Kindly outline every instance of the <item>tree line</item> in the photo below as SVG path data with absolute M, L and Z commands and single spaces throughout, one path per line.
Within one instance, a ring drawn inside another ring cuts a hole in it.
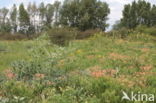
M 4 7 L 0 9 L 0 32 L 5 32 L 14 34 L 17 33 L 25 34 L 29 36 L 29 35 L 39 33 L 45 30 L 47 30 L 54 27 L 60 27 L 65 26 L 77 28 L 82 31 L 84 31 L 88 29 L 94 29 L 98 28 L 104 31 L 105 31 L 108 26 L 107 22 L 110 11 L 109 5 L 105 2 L 98 0 L 64 0 L 64 2 L 55 1 L 53 4 L 51 3 L 46 4 L 42 2 L 38 5 L 34 2 L 35 3 L 30 3 L 26 6 L 23 4 L 18 5 L 20 6 L 13 5 L 12 8 L 8 9 Z M 124 27 L 132 29 L 138 26 L 139 25 L 145 25 L 149 27 L 154 26 L 156 25 L 156 5 L 152 5 L 152 4 L 144 0 L 137 0 L 139 1 L 134 1 L 130 4 L 125 5 L 124 8 L 123 12 L 123 16 L 119 22 L 115 24 L 114 28 L 119 28 Z
M 0 32 L 16 33 L 20 33 L 28 35 L 38 33 L 44 30 L 46 30 L 54 27 L 67 26 L 77 28 L 83 31 L 83 30 L 99 28 L 105 30 L 108 25 L 106 22 L 108 14 L 110 13 L 110 10 L 107 3 L 97 0 L 66 0 L 62 3 L 56 0 L 52 5 L 51 3 L 45 4 L 43 2 L 38 5 L 37 6 L 35 2 L 33 3 L 29 3 L 26 8 L 25 4 L 21 4 L 17 7 L 15 3 L 11 9 L 3 8 L 0 9 Z
M 5 8 L 0 9 L 0 32 L 16 33 L 29 34 L 34 34 L 42 31 L 42 30 L 52 26 L 52 22 L 54 24 L 56 24 L 58 20 L 55 19 L 55 21 L 53 20 L 53 16 L 59 16 L 57 15 L 59 11 L 58 10 L 60 7 L 60 2 L 57 1 L 53 4 L 46 4 L 46 6 L 43 2 L 41 3 L 37 6 L 35 2 L 33 3 L 29 3 L 27 7 L 25 7 L 23 3 L 18 6 L 20 7 L 18 7 L 14 4 L 12 8 L 10 9 Z
M 130 4 L 125 5 L 123 10 L 122 12 L 123 16 L 120 21 L 117 22 L 114 26 L 115 29 L 118 29 L 124 27 L 129 29 L 133 29 L 137 27 L 139 25 L 143 25 L 149 27 L 151 27 L 156 26 L 156 5 L 153 4 L 153 6 L 151 3 L 144 0 L 137 0 L 139 1 L 134 1 Z

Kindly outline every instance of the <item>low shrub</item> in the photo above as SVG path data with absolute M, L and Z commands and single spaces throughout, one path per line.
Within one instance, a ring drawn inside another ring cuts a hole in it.
M 20 34 L 12 34 L 4 33 L 0 33 L 0 40 L 23 40 L 28 38 L 24 35 Z
M 115 38 L 126 38 L 129 34 L 133 32 L 132 30 L 126 28 L 122 28 L 118 30 L 114 30 L 107 33 L 108 36 L 113 36 Z
M 135 31 L 140 33 L 144 33 L 145 29 L 147 29 L 147 26 L 143 25 L 140 25 L 136 27 L 135 30 Z
M 81 31 L 77 34 L 76 39 L 83 39 L 93 36 L 95 36 L 93 35 L 102 31 L 99 29 L 88 29 L 90 30 L 82 31 Z
M 23 80 L 24 79 L 28 80 L 32 79 L 34 75 L 41 72 L 42 68 L 42 67 L 39 63 L 35 62 L 31 62 L 21 61 L 17 61 L 13 63 L 12 62 L 12 66 L 14 71 L 17 75 L 17 79 L 19 80 Z
M 49 30 L 48 33 L 49 36 L 52 43 L 56 44 L 60 46 L 63 46 L 68 45 L 71 40 L 74 40 L 77 33 L 75 29 L 64 27 L 62 28 L 54 28 Z
M 35 34 L 29 35 L 29 37 L 26 35 L 21 34 L 17 33 L 16 34 L 6 33 L 1 33 L 0 31 L 0 40 L 22 40 L 33 39 L 38 37 L 42 34 L 38 33 L 40 34 Z
M 152 35 L 155 35 L 156 37 L 156 27 L 153 27 L 145 29 L 145 33 Z
M 147 85 L 150 86 L 155 87 L 156 85 L 156 78 L 152 76 L 149 76 L 147 79 Z
M 149 27 L 142 25 L 138 25 L 140 26 L 137 26 L 135 30 L 140 33 L 150 34 L 151 35 L 155 35 L 156 37 L 156 27 Z

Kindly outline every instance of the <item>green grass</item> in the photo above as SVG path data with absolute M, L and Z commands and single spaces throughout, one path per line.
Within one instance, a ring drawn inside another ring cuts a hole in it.
M 12 62 L 16 60 L 25 59 L 30 57 L 28 56 L 27 53 L 28 46 L 31 46 L 31 42 L 29 41 L 21 41 L 23 42 L 19 41 L 0 41 L 0 71 L 5 70 L 3 69 L 8 69 L 10 66 L 11 62 Z
M 0 71 L 4 71 L 3 70 L 11 68 L 11 63 L 17 60 L 26 60 L 24 59 L 28 60 L 31 59 L 30 53 L 29 53 L 31 49 L 32 49 L 39 46 L 40 45 L 44 44 L 42 40 L 42 42 L 39 42 L 35 40 L 34 41 L 30 40 L 29 41 L 27 40 L 25 41 L 0 41 Z
M 143 34 L 134 34 L 124 39 L 110 37 L 98 35 L 95 36 L 86 40 L 76 40 L 71 42 L 69 46 L 65 47 L 61 47 L 54 45 L 50 45 L 48 40 L 42 38 L 42 37 L 37 40 L 29 41 L 0 41 L 0 48 L 6 51 L 0 52 L 0 57 L 3 59 L 0 59 L 0 69 L 1 71 L 12 67 L 10 65 L 13 61 L 17 61 L 17 63 L 14 68 L 15 68 L 15 73 L 22 75 L 21 77 L 17 77 L 15 80 L 11 80 L 7 79 L 7 83 L 6 80 L 1 87 L 3 91 L 0 90 L 0 94 L 4 93 L 7 98 L 13 99 L 13 95 L 20 97 L 25 97 L 27 98 L 25 102 L 28 103 L 32 101 L 40 103 L 104 103 L 102 102 L 111 103 L 121 103 L 121 96 L 122 98 L 121 90 L 130 91 L 132 90 L 137 92 L 139 91 L 147 93 L 155 93 L 155 77 L 154 77 L 156 70 L 156 37 Z M 44 74 L 45 77 L 39 77 L 36 81 L 35 77 L 37 73 L 40 74 Z M 25 60 L 23 67 L 20 67 L 21 60 Z M 53 83 L 49 86 L 46 85 L 47 80 Z M 31 76 L 28 81 L 27 75 Z M 128 102 L 122 101 L 122 103 L 126 103 Z

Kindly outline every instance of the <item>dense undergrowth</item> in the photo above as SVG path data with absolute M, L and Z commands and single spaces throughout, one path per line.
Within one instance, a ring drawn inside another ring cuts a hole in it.
M 156 37 L 140 33 L 141 34 L 131 34 L 123 39 L 116 36 L 109 36 L 105 34 L 97 34 L 93 37 L 89 38 L 85 40 L 76 40 L 69 43 L 69 46 L 61 47 L 51 44 L 46 35 L 43 35 L 35 40 L 31 41 L 21 41 L 20 44 L 23 50 L 14 52 L 14 54 L 22 52 L 19 56 L 18 60 L 17 59 L 10 63 L 10 67 L 5 69 L 1 74 L 0 83 L 0 103 L 135 103 L 132 101 L 121 100 L 122 96 L 123 96 L 122 91 L 129 93 L 133 91 L 137 93 L 138 91 L 144 93 L 156 94 L 156 88 L 155 90 L 156 83 L 155 79 L 156 69 L 156 52 Z M 10 50 L 15 49 L 11 46 L 5 46 L 6 43 L 0 45 L 0 48 Z M 11 56 L 6 53 L 0 51 L 0 55 Z M 17 45 L 17 41 L 7 44 L 9 45 Z M 23 56 L 26 57 L 22 59 L 19 57 Z M 142 103 L 141 101 L 136 103 Z M 8 57 L 3 57 L 4 59 Z

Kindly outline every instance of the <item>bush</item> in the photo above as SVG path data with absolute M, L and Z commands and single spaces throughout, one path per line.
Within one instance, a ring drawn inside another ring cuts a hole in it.
M 147 26 L 143 25 L 140 25 L 136 27 L 135 30 L 135 31 L 140 33 L 144 33 L 145 29 L 147 29 Z
M 40 64 L 36 62 L 31 62 L 21 61 L 17 61 L 13 63 L 12 64 L 13 69 L 15 73 L 16 75 L 17 73 L 17 79 L 20 80 L 26 79 L 29 80 L 33 78 L 33 77 L 36 73 L 40 73 L 41 72 L 43 67 L 42 68 L 42 64 L 41 66 Z
M 7 81 L 3 83 L 2 83 L 0 87 L 3 91 L 2 92 L 4 96 L 5 94 L 5 97 L 1 98 L 0 99 L 0 103 L 29 103 L 27 102 L 35 96 L 33 96 L 33 92 L 32 88 L 29 88 L 31 87 L 27 84 L 21 81 Z
M 145 29 L 145 33 L 152 35 L 155 35 L 156 37 L 156 27 L 153 27 Z
M 147 79 L 147 85 L 150 86 L 155 87 L 156 85 L 156 78 L 152 76 L 149 76 Z
M 84 31 L 80 31 L 76 37 L 76 39 L 84 39 L 90 37 L 95 35 L 93 34 L 95 34 L 101 31 L 100 29 L 91 29 Z
M 122 28 L 118 30 L 114 30 L 108 33 L 108 36 L 112 36 L 116 38 L 116 37 L 119 38 L 125 38 L 131 33 L 133 32 L 129 29 L 125 28 Z
M 42 34 L 38 33 L 39 34 L 33 34 L 29 35 L 29 37 L 26 35 L 25 35 L 18 33 L 13 34 L 9 33 L 4 33 L 0 32 L 0 40 L 22 40 L 33 39 L 38 37 Z
M 63 46 L 68 45 L 71 40 L 74 40 L 77 33 L 75 29 L 65 27 L 63 28 L 54 28 L 49 30 L 48 33 L 49 36 L 52 43 L 56 44 L 60 46 Z
M 156 35 L 156 27 L 149 27 L 142 25 L 138 25 L 140 26 L 137 26 L 135 30 L 140 33 L 143 33 L 152 35 Z
M 0 40 L 23 40 L 28 38 L 24 35 L 20 34 L 14 34 L 4 33 L 0 33 Z

